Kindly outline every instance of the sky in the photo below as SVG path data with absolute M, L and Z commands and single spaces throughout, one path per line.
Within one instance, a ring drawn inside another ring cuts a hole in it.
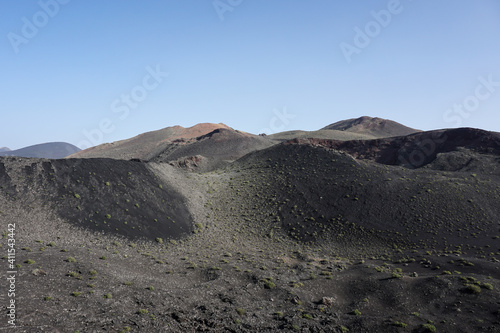
M 141 133 L 176 125 L 187 127 L 203 122 L 222 123 L 236 129 L 256 134 L 298 129 L 316 130 L 337 121 L 366 115 L 390 119 L 411 127 L 424 130 L 459 127 L 473 127 L 500 132 L 500 2 L 496 0 L 373 0 L 369 1 L 295 0 L 122 0 L 118 1 L 78 0 L 1 0 L 0 8 L 0 145 L 15 149 L 39 143 L 60 141 L 72 143 L 82 148 L 132 137 Z

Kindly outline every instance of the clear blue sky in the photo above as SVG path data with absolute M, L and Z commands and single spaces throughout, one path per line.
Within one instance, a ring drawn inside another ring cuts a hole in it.
M 392 0 L 388 1 L 276 0 L 176 0 L 150 1 L 46 0 L 36 1 L 2 0 L 0 4 L 0 102 L 1 118 L 0 145 L 15 149 L 42 142 L 63 141 L 79 145 L 114 141 L 173 125 L 191 126 L 200 122 L 222 122 L 236 129 L 254 133 L 299 129 L 315 130 L 339 120 L 366 115 L 392 119 L 409 126 L 425 130 L 463 126 L 500 131 L 500 2 L 496 0 Z M 283 118 L 275 114 L 284 112 L 291 116 Z M 159 71 L 155 79 L 148 72 Z

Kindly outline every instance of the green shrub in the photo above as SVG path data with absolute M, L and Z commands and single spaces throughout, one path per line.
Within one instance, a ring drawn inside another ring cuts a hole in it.
M 74 277 L 78 277 L 79 275 L 78 273 L 73 271 L 69 271 L 67 274 L 67 276 Z
M 108 293 L 106 294 L 104 294 L 104 298 L 109 299 L 113 298 L 112 297 L 112 294 Z
M 271 281 L 266 280 L 264 286 L 267 289 L 274 289 L 276 286 L 276 284 Z
M 35 262 L 35 261 L 31 259 L 27 259 L 26 261 L 23 261 L 27 264 L 34 264 Z
M 68 257 L 66 260 L 67 262 L 71 262 L 72 263 L 77 262 L 75 258 L 73 257 Z
M 399 327 L 406 328 L 407 326 L 407 324 L 403 322 L 396 321 L 392 323 L 394 324 L 392 325 Z
M 480 286 L 471 284 L 466 284 L 465 287 L 465 291 L 472 294 L 478 294 L 482 291 L 481 290 Z
M 352 314 L 357 316 L 361 315 L 361 312 L 357 309 L 356 309 L 352 311 Z
M 242 316 L 246 314 L 246 310 L 242 308 L 237 308 L 236 311 L 240 316 Z
M 72 292 L 71 295 L 75 297 L 77 297 L 81 295 L 81 292 L 80 292 L 74 291 L 76 292 Z
M 494 288 L 492 284 L 488 283 L 484 283 L 480 286 L 488 290 L 493 290 Z
M 425 331 L 426 332 L 437 332 L 437 330 L 435 326 L 431 324 L 423 324 L 422 327 Z
M 140 309 L 136 312 L 139 314 L 147 314 L 150 312 L 146 309 Z

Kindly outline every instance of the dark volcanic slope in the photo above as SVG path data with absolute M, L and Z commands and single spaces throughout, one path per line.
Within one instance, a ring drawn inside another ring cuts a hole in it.
M 3 194 L 14 200 L 22 200 L 27 203 L 51 207 L 61 217 L 73 224 L 87 229 L 126 236 L 133 239 L 144 238 L 154 239 L 158 237 L 165 239 L 181 237 L 192 232 L 192 219 L 185 206 L 183 197 L 170 186 L 159 180 L 143 163 L 108 159 L 81 159 L 47 160 L 4 157 L 0 159 L 0 181 Z
M 375 117 L 375 118 L 365 116 L 358 118 L 345 120 L 334 123 L 323 128 L 323 130 L 327 129 L 332 130 L 346 131 L 356 133 L 371 135 L 378 138 L 400 136 L 407 135 L 418 132 L 420 130 L 413 129 L 396 122 L 389 120 Z
M 207 134 L 188 141 L 184 140 L 175 143 L 159 153 L 151 160 L 157 162 L 169 162 L 177 166 L 191 168 L 195 167 L 200 171 L 208 171 L 237 159 L 251 152 L 269 147 L 277 143 L 267 138 L 225 128 L 219 128 Z
M 447 171 L 458 171 L 468 167 L 474 166 L 485 172 L 496 173 L 500 171 L 498 158 L 500 154 L 500 134 L 471 128 L 460 128 L 456 129 L 428 131 L 400 137 L 370 140 L 336 141 L 332 140 L 308 139 L 291 140 L 290 143 L 308 143 L 345 151 L 357 158 L 375 161 L 382 164 L 395 165 L 400 165 L 411 168 L 418 168 L 429 164 L 439 157 L 439 164 L 431 165 L 440 170 Z M 487 159 L 488 163 L 481 163 L 481 158 Z M 465 155 L 465 151 L 470 152 Z
M 47 143 L 35 145 L 23 148 L 16 150 L 0 150 L 0 156 L 7 156 L 30 157 L 39 158 L 60 159 L 80 151 L 80 149 L 72 144 L 61 142 L 53 142 L 51 143 Z
M 404 168 L 357 161 L 345 153 L 306 144 L 283 144 L 245 156 L 233 167 L 237 170 L 220 204 L 225 207 L 226 219 L 239 219 L 241 214 L 255 227 L 262 226 L 262 234 L 284 235 L 303 242 L 322 243 L 343 253 L 353 249 L 361 250 L 379 246 L 387 247 L 438 249 L 452 251 L 467 243 L 468 250 L 489 251 L 484 246 L 499 247 L 499 240 L 494 240 L 489 236 L 497 233 L 500 213 L 500 182 L 498 176 L 474 175 L 467 173 L 446 173 L 433 170 L 412 170 Z

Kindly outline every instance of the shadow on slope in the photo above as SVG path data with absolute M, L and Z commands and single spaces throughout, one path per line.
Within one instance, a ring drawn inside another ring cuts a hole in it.
M 0 178 L 3 194 L 13 200 L 22 200 L 29 203 L 29 197 L 37 204 L 48 206 L 68 222 L 77 226 L 96 231 L 122 235 L 134 239 L 142 238 L 157 239 L 180 238 L 192 232 L 192 220 L 189 212 L 185 206 L 184 198 L 168 184 L 161 181 L 142 163 L 128 161 L 107 159 L 77 159 L 49 160 L 14 158 L 0 158 Z

